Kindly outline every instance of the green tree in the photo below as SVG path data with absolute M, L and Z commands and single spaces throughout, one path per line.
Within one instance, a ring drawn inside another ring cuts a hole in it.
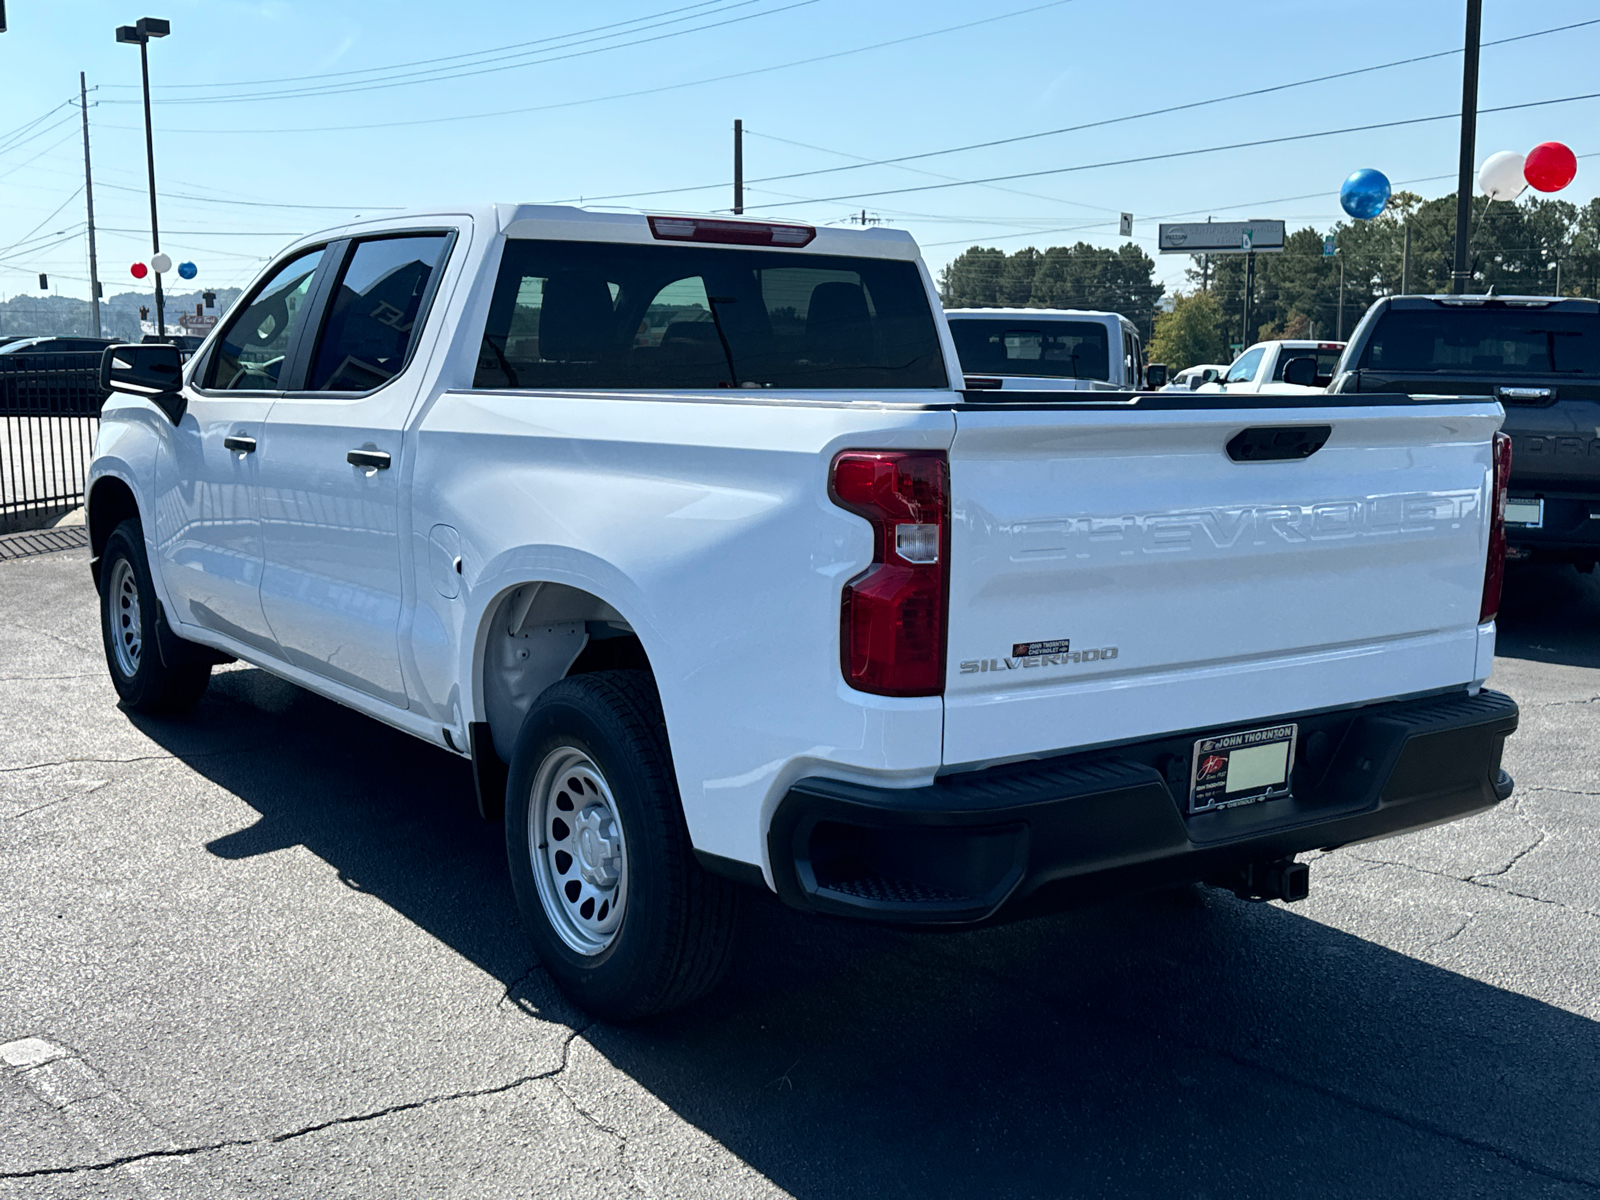
M 941 295 L 947 308 L 998 306 L 1068 308 L 1118 312 L 1132 320 L 1148 340 L 1164 287 L 1154 281 L 1154 263 L 1144 251 L 1129 242 L 1114 250 L 1080 242 L 1072 247 L 1053 247 L 1041 253 L 1032 246 L 1008 256 L 998 249 L 973 247 L 951 262 L 940 276 Z
M 1173 373 L 1199 363 L 1227 363 L 1232 357 L 1223 338 L 1223 312 L 1215 295 L 1205 291 L 1175 295 L 1171 312 L 1157 314 L 1147 351 L 1150 362 L 1165 362 Z

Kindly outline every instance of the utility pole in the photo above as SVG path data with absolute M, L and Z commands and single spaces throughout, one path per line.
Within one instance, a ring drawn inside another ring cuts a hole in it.
M 734 119 L 734 172 L 733 215 L 743 215 L 743 191 L 742 119 Z
M 1243 320 L 1242 344 L 1247 348 L 1253 339 L 1250 329 L 1253 304 L 1253 292 L 1255 281 L 1255 253 L 1252 248 L 1246 255 L 1246 272 Z
M 1411 251 L 1411 233 L 1408 220 L 1404 229 L 1404 239 L 1402 265 L 1401 294 L 1409 294 L 1409 274 Z
M 1345 282 L 1345 263 L 1342 248 L 1338 254 L 1340 266 L 1340 279 L 1338 295 L 1338 311 L 1336 340 L 1343 341 Z
M 1458 180 L 1454 269 L 1452 273 L 1452 293 L 1464 295 L 1470 282 L 1469 243 L 1477 103 L 1482 0 L 1467 0 L 1463 76 L 1463 93 L 1460 135 L 1460 154 Z
M 102 333 L 93 205 L 88 122 L 87 118 L 86 81 L 84 73 L 80 71 L 80 98 L 85 166 L 85 189 L 87 210 L 88 247 L 91 293 L 92 335 L 98 339 Z

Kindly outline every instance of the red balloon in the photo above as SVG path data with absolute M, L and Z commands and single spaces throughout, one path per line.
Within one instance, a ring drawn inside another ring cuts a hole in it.
M 146 264 L 142 262 L 134 262 L 130 268 L 130 272 L 133 277 L 137 279 L 143 279 L 148 273 L 148 268 Z
M 1577 169 L 1577 160 L 1572 150 L 1562 143 L 1552 141 L 1540 144 L 1527 154 L 1524 166 L 1524 174 L 1530 186 L 1539 191 L 1548 193 L 1558 191 L 1569 185 L 1575 177 Z

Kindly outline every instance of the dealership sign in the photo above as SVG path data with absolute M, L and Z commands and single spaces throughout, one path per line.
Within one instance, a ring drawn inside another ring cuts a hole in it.
M 1239 222 L 1219 222 L 1159 224 L 1159 248 L 1162 253 L 1209 254 L 1281 252 L 1284 248 L 1285 222 L 1276 220 L 1254 220 Z

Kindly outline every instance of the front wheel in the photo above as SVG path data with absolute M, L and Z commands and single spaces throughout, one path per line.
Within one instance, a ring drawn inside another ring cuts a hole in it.
M 674 780 L 659 701 L 651 676 L 639 671 L 605 671 L 571 677 L 552 686 L 534 704 L 522 726 L 511 762 L 505 821 L 509 865 L 519 908 L 543 964 L 560 986 L 590 1013 L 616 1021 L 636 1019 L 686 1005 L 710 989 L 725 971 L 731 951 L 737 904 L 737 886 L 705 872 L 694 859 Z
M 158 644 L 159 603 L 155 595 L 145 552 L 141 524 L 131 518 L 118 525 L 106 543 L 100 569 L 102 633 L 109 672 L 120 699 L 130 709 L 144 713 L 169 713 L 185 711 L 196 703 L 207 688 L 212 664 L 196 654 L 170 666 L 164 659 Z

